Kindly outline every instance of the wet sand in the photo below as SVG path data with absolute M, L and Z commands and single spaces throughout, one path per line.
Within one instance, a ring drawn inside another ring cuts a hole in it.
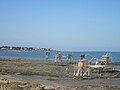
M 1 86 L 3 82 L 10 81 L 14 81 L 14 83 L 18 83 L 19 84 L 23 87 L 25 87 L 24 90 L 59 90 L 120 90 L 120 80 L 119 75 L 113 78 L 114 77 L 104 78 L 96 78 L 88 80 L 79 80 L 81 79 L 75 80 L 73 78 L 73 64 L 69 63 L 63 62 L 59 64 L 57 64 L 53 61 L 36 60 L 30 59 L 15 59 L 1 58 L 0 61 L 0 76 L 1 80 L 0 82 Z M 23 90 L 20 86 L 20 88 L 12 89 L 13 87 L 10 89 L 5 89 L 7 90 Z M 17 82 L 21 81 L 24 82 L 23 84 Z M 28 86 L 31 86 L 29 87 L 24 86 L 26 85 L 25 82 L 26 82 Z M 10 87 L 10 85 L 6 84 L 7 86 L 5 87 Z M 114 74 L 110 74 L 109 76 L 113 75 Z M 0 89 L 0 90 L 4 90 L 4 89 Z M 10 84 L 13 86 L 15 85 Z

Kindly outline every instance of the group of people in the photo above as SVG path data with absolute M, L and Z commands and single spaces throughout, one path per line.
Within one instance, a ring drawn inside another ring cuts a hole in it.
M 61 53 L 57 53 L 55 56 L 55 60 L 61 60 L 62 58 L 62 54 Z M 72 60 L 73 59 L 73 55 L 72 54 L 68 54 L 66 57 L 66 60 Z M 47 61 L 50 57 L 50 52 L 45 52 L 45 58 Z

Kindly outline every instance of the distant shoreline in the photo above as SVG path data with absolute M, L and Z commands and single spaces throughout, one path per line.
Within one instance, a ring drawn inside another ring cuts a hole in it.
M 72 53 L 77 52 L 75 53 L 80 52 L 107 52 L 105 53 L 109 52 L 113 52 L 120 53 L 120 51 L 106 51 L 102 50 L 104 51 L 95 50 L 97 51 L 93 50 L 94 51 L 90 50 L 81 50 L 77 51 L 73 50 L 74 51 L 70 50 L 71 51 L 67 50 L 4 50 L 0 49 L 0 51 L 22 51 L 20 52 L 24 51 L 22 52 L 27 51 L 49 51 L 62 52 L 74 52 Z

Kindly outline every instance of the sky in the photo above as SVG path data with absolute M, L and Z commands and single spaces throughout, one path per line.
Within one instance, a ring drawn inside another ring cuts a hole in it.
M 0 0 L 0 45 L 21 46 L 38 47 L 53 48 L 57 50 L 88 51 L 120 51 L 120 0 Z

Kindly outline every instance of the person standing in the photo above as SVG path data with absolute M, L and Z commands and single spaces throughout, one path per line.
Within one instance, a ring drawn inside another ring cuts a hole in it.
M 45 54 L 45 59 L 48 60 L 50 56 L 50 52 L 46 51 Z
M 67 60 L 72 60 L 73 57 L 72 54 L 68 54 L 67 56 Z
M 59 62 L 61 60 L 62 56 L 60 53 L 57 53 L 55 57 L 55 62 Z

